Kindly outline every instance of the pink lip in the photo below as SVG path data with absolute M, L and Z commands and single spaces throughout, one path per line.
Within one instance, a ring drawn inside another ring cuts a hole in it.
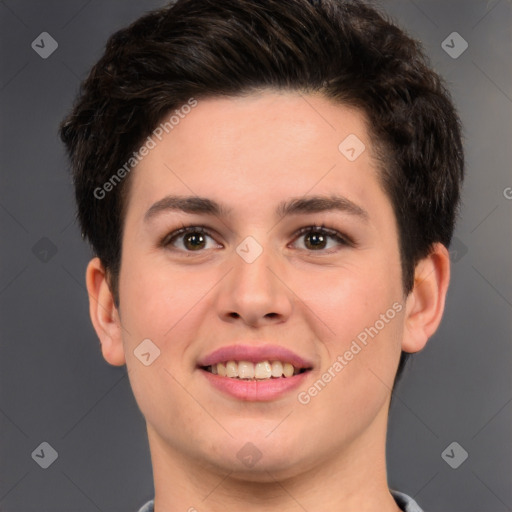
M 220 376 L 201 369 L 199 373 L 203 374 L 213 387 L 224 393 L 232 396 L 240 400 L 251 401 L 268 401 L 279 398 L 279 397 L 303 384 L 305 379 L 308 378 L 311 372 L 307 371 L 290 377 L 272 378 L 265 380 L 244 380 Z
M 198 363 L 198 367 L 204 367 L 216 364 L 220 362 L 235 361 L 246 361 L 255 363 L 263 361 L 278 361 L 291 363 L 294 367 L 299 369 L 304 368 L 311 369 L 314 365 L 310 362 L 305 360 L 293 352 L 281 346 L 273 345 L 245 345 L 239 344 L 219 348 L 203 358 Z
M 277 361 L 291 363 L 296 369 L 313 369 L 313 364 L 286 348 L 276 345 L 247 345 L 239 344 L 219 348 L 198 361 L 198 367 L 211 385 L 222 392 L 241 400 L 252 401 L 268 401 L 279 397 L 297 387 L 309 376 L 309 371 L 297 374 L 291 377 L 286 377 L 257 380 L 247 380 L 224 377 L 209 372 L 203 368 L 222 362 L 233 361 L 246 361 L 255 363 L 265 361 Z

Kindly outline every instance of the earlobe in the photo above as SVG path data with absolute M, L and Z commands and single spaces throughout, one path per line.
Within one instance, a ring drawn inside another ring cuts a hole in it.
M 404 334 L 402 344 L 402 350 L 413 353 L 422 350 L 430 337 L 434 334 L 441 322 L 450 278 L 450 263 L 449 252 L 443 244 L 435 244 L 431 253 L 417 264 L 415 271 L 414 287 L 407 298 L 404 325 Z
M 101 343 L 103 357 L 110 364 L 116 366 L 120 366 L 126 363 L 121 334 L 121 326 L 118 312 L 109 286 L 106 272 L 99 258 L 95 257 L 89 262 L 86 272 L 86 282 L 89 298 L 89 310 L 92 323 Z

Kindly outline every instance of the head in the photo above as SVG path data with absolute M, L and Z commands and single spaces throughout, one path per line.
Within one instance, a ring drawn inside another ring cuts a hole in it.
M 84 81 L 73 109 L 59 131 L 71 157 L 80 227 L 104 269 L 110 295 L 128 331 L 150 339 L 129 318 L 142 309 L 129 298 L 139 293 L 148 303 L 162 291 L 163 268 L 172 269 L 165 284 L 193 282 L 201 272 L 220 278 L 212 259 L 197 265 L 155 263 L 155 275 L 144 274 L 140 261 L 156 250 L 154 245 L 136 260 L 137 243 L 144 244 L 140 219 L 159 192 L 206 196 L 210 189 L 222 203 L 256 206 L 267 214 L 282 198 L 304 195 L 318 183 L 328 191 L 344 192 L 377 209 L 371 215 L 388 219 L 388 253 L 380 252 L 380 265 L 387 257 L 390 280 L 379 307 L 405 304 L 418 283 L 418 270 L 435 248 L 448 248 L 453 234 L 463 176 L 463 155 L 459 119 L 443 81 L 431 68 L 419 43 L 406 35 L 382 14 L 362 2 L 337 0 L 224 0 L 218 3 L 204 0 L 179 0 L 174 4 L 146 15 L 108 39 L 105 52 Z M 365 309 L 374 293 L 385 288 L 363 278 L 364 270 L 356 261 L 384 270 L 376 261 L 360 259 L 364 251 L 340 267 L 333 263 L 328 283 L 338 274 L 340 294 L 351 293 L 342 306 Z M 273 286 L 295 285 L 294 292 L 301 298 L 298 275 L 306 269 L 269 257 L 265 280 L 275 279 Z M 219 215 L 216 229 L 225 229 L 222 239 L 234 248 L 249 235 L 242 227 L 252 216 L 248 215 L 237 224 Z M 351 163 L 337 146 L 352 132 L 365 144 L 365 151 Z M 392 370 L 395 385 L 413 345 L 402 345 Z M 273 230 L 258 230 L 260 240 L 283 236 L 288 227 L 285 221 Z M 176 308 L 170 294 L 160 296 L 160 307 Z M 342 276 L 352 268 L 353 287 L 343 288 Z M 179 327 L 162 337 L 162 345 L 169 347 Z M 261 213 L 258 226 L 271 227 L 270 218 Z M 248 134 L 263 150 L 251 152 Z M 339 177 L 334 171 L 322 182 L 332 165 L 340 166 Z M 400 339 L 404 329 L 385 327 Z M 230 306 L 219 292 L 217 305 Z M 270 271 L 279 267 L 282 281 Z M 350 340 L 359 333 L 354 322 Z M 237 283 L 257 284 L 248 277 Z M 360 247 L 373 244 L 361 237 Z M 263 257 L 272 253 L 269 247 L 263 247 Z M 429 332 L 435 330 L 440 319 L 438 315 Z M 226 263 L 225 271 L 238 268 Z M 262 186 L 271 192 L 262 195 Z M 263 138 L 267 129 L 271 140 Z

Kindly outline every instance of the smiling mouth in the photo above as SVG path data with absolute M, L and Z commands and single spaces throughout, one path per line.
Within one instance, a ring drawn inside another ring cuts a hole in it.
M 289 378 L 308 371 L 312 368 L 296 368 L 291 363 L 278 361 L 262 361 L 257 363 L 253 363 L 248 361 L 239 361 L 229 360 L 231 361 L 221 362 L 207 366 L 201 366 L 198 368 L 218 376 L 241 380 L 253 381 Z

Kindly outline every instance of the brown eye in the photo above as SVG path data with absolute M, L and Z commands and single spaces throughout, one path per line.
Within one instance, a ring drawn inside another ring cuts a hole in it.
M 201 233 L 191 232 L 183 235 L 183 242 L 184 246 L 188 249 L 195 250 L 199 249 L 204 248 L 205 242 L 206 237 Z
M 305 238 L 306 242 L 305 244 L 307 248 L 312 249 L 324 249 L 327 242 L 327 236 L 322 233 L 315 232 L 311 232 L 306 234 Z
M 188 252 L 198 252 L 211 247 L 207 247 L 208 239 L 214 240 L 213 239 L 206 229 L 202 227 L 189 226 L 191 227 L 184 227 L 172 233 L 163 240 L 162 245 L 166 247 L 171 246 L 175 247 L 180 250 Z M 214 246 L 218 246 L 215 243 Z
M 300 229 L 297 240 L 302 239 L 304 240 L 305 249 L 309 251 L 318 252 L 328 249 L 332 249 L 332 247 L 326 247 L 330 240 L 335 240 L 335 245 L 342 246 L 354 246 L 354 243 L 347 237 L 335 230 L 326 228 L 322 226 L 311 226 Z

